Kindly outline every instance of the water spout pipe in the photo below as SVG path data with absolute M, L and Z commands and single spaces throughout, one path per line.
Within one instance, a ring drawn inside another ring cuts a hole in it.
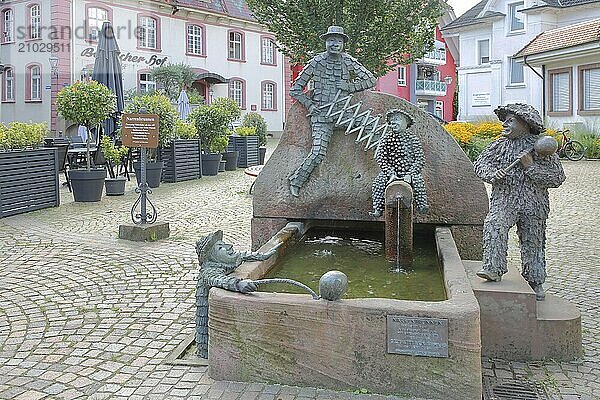
M 386 258 L 391 265 L 393 269 L 411 267 L 413 262 L 413 196 L 412 187 L 407 183 L 403 181 L 394 181 L 387 186 L 385 193 L 385 238 Z

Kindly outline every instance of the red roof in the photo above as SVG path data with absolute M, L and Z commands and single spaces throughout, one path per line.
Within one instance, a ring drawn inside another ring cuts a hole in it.
M 536 37 L 518 52 L 515 56 L 519 57 L 547 52 L 594 42 L 600 41 L 600 19 L 595 19 L 581 23 L 558 28 L 543 32 Z

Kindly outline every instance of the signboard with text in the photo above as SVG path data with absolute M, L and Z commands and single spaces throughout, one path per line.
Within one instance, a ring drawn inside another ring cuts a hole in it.
M 448 320 L 444 319 L 406 316 L 392 315 L 387 315 L 387 353 L 402 354 L 416 356 L 439 357 L 448 357 Z
M 158 139 L 159 117 L 155 114 L 123 114 L 122 119 L 122 126 L 121 130 L 122 134 L 122 141 L 124 146 L 131 147 L 158 148 Z
M 478 93 L 472 93 L 472 100 L 471 105 L 472 107 L 485 106 L 490 106 L 491 104 L 491 93 L 487 92 L 482 92 Z

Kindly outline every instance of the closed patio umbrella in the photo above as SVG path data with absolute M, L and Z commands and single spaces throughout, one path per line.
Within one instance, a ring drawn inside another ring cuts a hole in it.
M 178 107 L 178 111 L 182 120 L 186 120 L 190 112 L 190 106 L 189 99 L 185 90 L 182 90 L 177 101 Z
M 104 132 L 113 137 L 117 124 L 117 119 L 124 107 L 124 102 L 122 72 L 122 68 L 119 58 L 120 50 L 116 40 L 112 26 L 109 22 L 104 22 L 101 30 L 99 34 L 98 44 L 92 77 L 92 79 L 107 86 L 116 96 L 116 114 L 104 121 Z

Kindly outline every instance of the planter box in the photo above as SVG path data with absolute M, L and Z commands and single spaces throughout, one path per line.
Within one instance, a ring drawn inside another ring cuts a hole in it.
M 231 135 L 227 151 L 239 151 L 238 163 L 237 166 L 241 168 L 245 168 L 252 166 L 259 165 L 259 140 L 258 136 L 241 136 Z
M 178 139 L 173 142 L 169 148 L 161 149 L 161 158 L 164 163 L 162 178 L 162 182 L 176 182 L 200 178 L 202 174 L 200 156 L 200 140 L 196 139 Z
M 41 148 L 34 150 L 0 152 L 0 217 L 18 214 L 40 209 L 59 206 L 60 202 L 58 172 L 59 164 L 57 148 Z

